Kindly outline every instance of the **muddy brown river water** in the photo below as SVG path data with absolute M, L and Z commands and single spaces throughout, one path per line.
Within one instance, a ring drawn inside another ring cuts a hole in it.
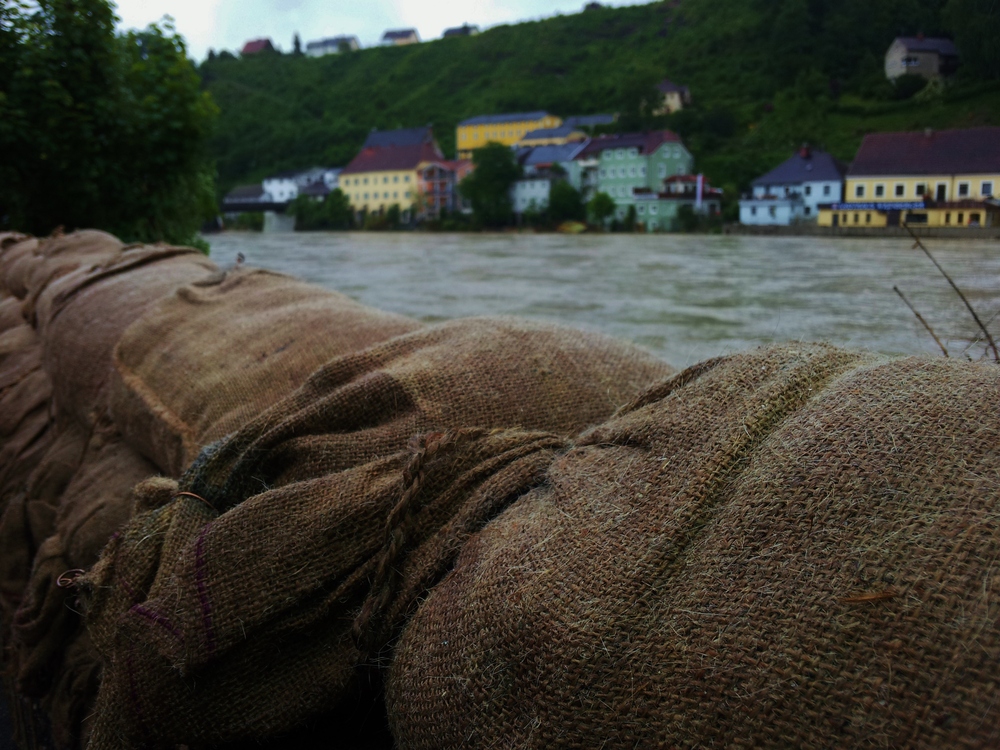
M 603 332 L 642 345 L 680 368 L 709 357 L 768 343 L 795 340 L 821 341 L 889 353 L 940 353 L 938 347 L 892 289 L 896 284 L 932 325 L 953 356 L 981 357 L 984 349 L 975 324 L 962 303 L 924 254 L 905 239 L 846 239 L 659 235 L 494 235 L 353 232 L 274 234 L 230 233 L 209 236 L 213 260 L 226 267 L 242 252 L 249 264 L 284 272 L 344 293 L 368 305 L 430 321 L 468 316 L 509 314 L 547 320 Z M 994 335 L 1000 337 L 1000 241 L 928 240 L 924 242 L 964 291 Z

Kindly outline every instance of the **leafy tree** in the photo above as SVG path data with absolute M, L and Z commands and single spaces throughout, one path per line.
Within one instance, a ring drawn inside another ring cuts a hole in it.
M 293 37 L 293 54 L 297 56 L 302 55 L 301 41 L 298 33 L 296 32 Z
M 207 156 L 207 139 L 217 111 L 208 94 L 201 91 L 199 77 L 185 54 L 184 43 L 169 24 L 116 35 L 113 11 L 106 0 L 39 0 L 31 5 L 6 2 L 0 11 L 0 69 L 11 72 L 0 77 L 0 151 L 3 155 L 3 178 L 0 182 L 0 226 L 44 234 L 61 225 L 67 229 L 98 226 L 129 240 L 190 242 L 204 219 L 215 214 L 214 171 Z
M 615 211 L 616 205 L 612 197 L 603 192 L 596 192 L 587 205 L 590 215 L 597 224 L 604 225 L 607 219 L 613 215 Z
M 353 224 L 353 215 L 347 195 L 337 187 L 327 195 L 322 201 L 318 201 L 308 196 L 298 196 L 290 205 L 288 210 L 296 217 L 296 231 L 324 230 L 343 230 L 351 228 Z
M 626 232 L 634 232 L 636 227 L 637 214 L 636 209 L 634 204 L 630 204 L 628 208 L 623 224 L 623 230 Z
M 562 180 L 556 180 L 551 184 L 548 210 L 550 221 L 557 225 L 567 221 L 586 221 L 586 208 L 583 203 L 581 194 L 567 182 Z
M 517 163 L 511 149 L 499 143 L 490 143 L 473 153 L 473 171 L 460 183 L 460 191 L 471 203 L 475 222 L 480 226 L 495 228 L 510 224 L 513 214 L 509 193 L 511 185 L 521 176 L 521 168 Z
M 966 72 L 972 71 L 972 75 L 994 78 L 1000 77 L 1000 0 L 949 0 L 943 11 L 944 20 L 953 34 L 961 55 L 962 65 Z

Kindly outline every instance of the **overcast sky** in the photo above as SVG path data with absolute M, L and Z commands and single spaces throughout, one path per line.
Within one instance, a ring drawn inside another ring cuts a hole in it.
M 470 23 L 483 29 L 494 25 L 581 11 L 586 0 L 476 0 L 471 3 L 459 3 L 449 0 L 373 0 L 348 2 L 344 0 L 115 0 L 123 28 L 142 28 L 166 15 L 173 17 L 177 31 L 187 40 L 189 55 L 199 61 L 205 57 L 208 49 L 238 51 L 249 38 L 268 37 L 283 51 L 292 49 L 293 34 L 299 32 L 303 45 L 311 40 L 344 34 L 357 36 L 364 47 L 376 44 L 385 29 L 415 27 L 423 40 L 438 38 L 445 28 Z M 602 0 L 602 4 L 615 6 L 637 4 L 636 0 Z

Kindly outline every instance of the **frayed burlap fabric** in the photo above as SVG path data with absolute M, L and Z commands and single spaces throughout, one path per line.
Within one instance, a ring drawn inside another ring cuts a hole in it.
M 653 389 L 554 462 L 542 483 L 465 544 L 449 575 L 432 590 L 397 642 L 386 690 L 392 730 L 399 748 L 520 747 L 979 747 L 1000 746 L 1000 574 L 1000 367 L 920 358 L 888 361 L 822 346 L 770 348 L 704 363 Z
M 206 745 L 272 736 L 348 699 L 363 658 L 389 658 L 380 651 L 429 586 L 446 571 L 466 539 L 535 483 L 572 434 L 605 418 L 648 384 L 670 374 L 670 367 L 633 347 L 597 335 L 512 319 L 471 319 L 427 327 L 324 365 L 298 390 L 221 443 L 203 451 L 178 485 L 158 479 L 137 489 L 138 513 L 84 580 L 90 632 L 105 664 L 94 724 L 92 748 Z

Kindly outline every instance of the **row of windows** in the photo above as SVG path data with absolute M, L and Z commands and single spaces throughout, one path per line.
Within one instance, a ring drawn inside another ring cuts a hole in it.
M 980 195 L 984 197 L 993 196 L 993 181 L 982 181 L 980 187 Z M 957 186 L 958 197 L 970 197 L 970 182 L 960 182 Z M 914 187 L 914 197 L 921 197 L 927 194 L 928 187 L 927 183 L 916 183 Z M 886 197 L 886 185 L 877 183 L 874 187 L 874 197 Z M 894 197 L 905 197 L 905 183 L 895 183 L 894 188 Z M 866 197 L 866 185 L 855 185 L 855 198 L 862 198 Z M 946 183 L 938 183 L 937 188 L 946 188 Z
M 612 167 L 600 169 L 600 178 L 631 177 L 637 177 L 637 168 L 633 166 L 631 167 Z M 638 166 L 638 176 L 642 177 L 646 176 L 646 166 Z M 661 170 L 665 169 L 665 165 L 661 165 Z
M 768 215 L 773 218 L 776 217 L 776 206 L 768 206 Z M 805 206 L 803 209 L 805 215 L 811 215 L 811 207 Z M 757 207 L 753 206 L 750 210 L 752 216 L 757 216 Z
M 658 205 L 654 203 L 654 204 L 649 205 L 649 214 L 654 215 L 658 213 Z M 646 211 L 646 206 L 643 204 L 639 204 L 637 207 L 637 212 L 640 214 L 644 214 Z
M 352 179 L 348 178 L 344 184 L 349 185 L 369 184 L 369 177 L 359 178 L 356 177 Z M 400 175 L 394 175 L 392 181 L 394 183 L 400 182 Z M 407 184 L 410 180 L 410 175 L 404 175 L 402 181 Z M 390 181 L 388 176 L 383 176 L 382 182 L 387 185 Z M 379 179 L 376 177 L 372 179 L 372 183 L 377 184 Z
M 370 198 L 376 200 L 380 198 L 380 194 L 378 192 L 369 194 L 368 192 L 362 193 L 358 192 L 351 195 L 351 199 L 356 202 L 362 200 L 362 199 L 366 201 Z M 391 196 L 389 192 L 384 192 L 381 196 L 383 199 L 387 199 Z M 410 191 L 405 191 L 402 197 L 409 199 L 410 197 Z M 398 199 L 399 195 L 398 191 L 394 191 L 391 198 Z
M 638 148 L 631 148 L 605 149 L 602 153 L 602 158 L 606 160 L 619 159 L 638 156 Z M 682 149 L 678 146 L 664 148 L 663 154 L 667 157 L 678 157 L 682 155 Z

